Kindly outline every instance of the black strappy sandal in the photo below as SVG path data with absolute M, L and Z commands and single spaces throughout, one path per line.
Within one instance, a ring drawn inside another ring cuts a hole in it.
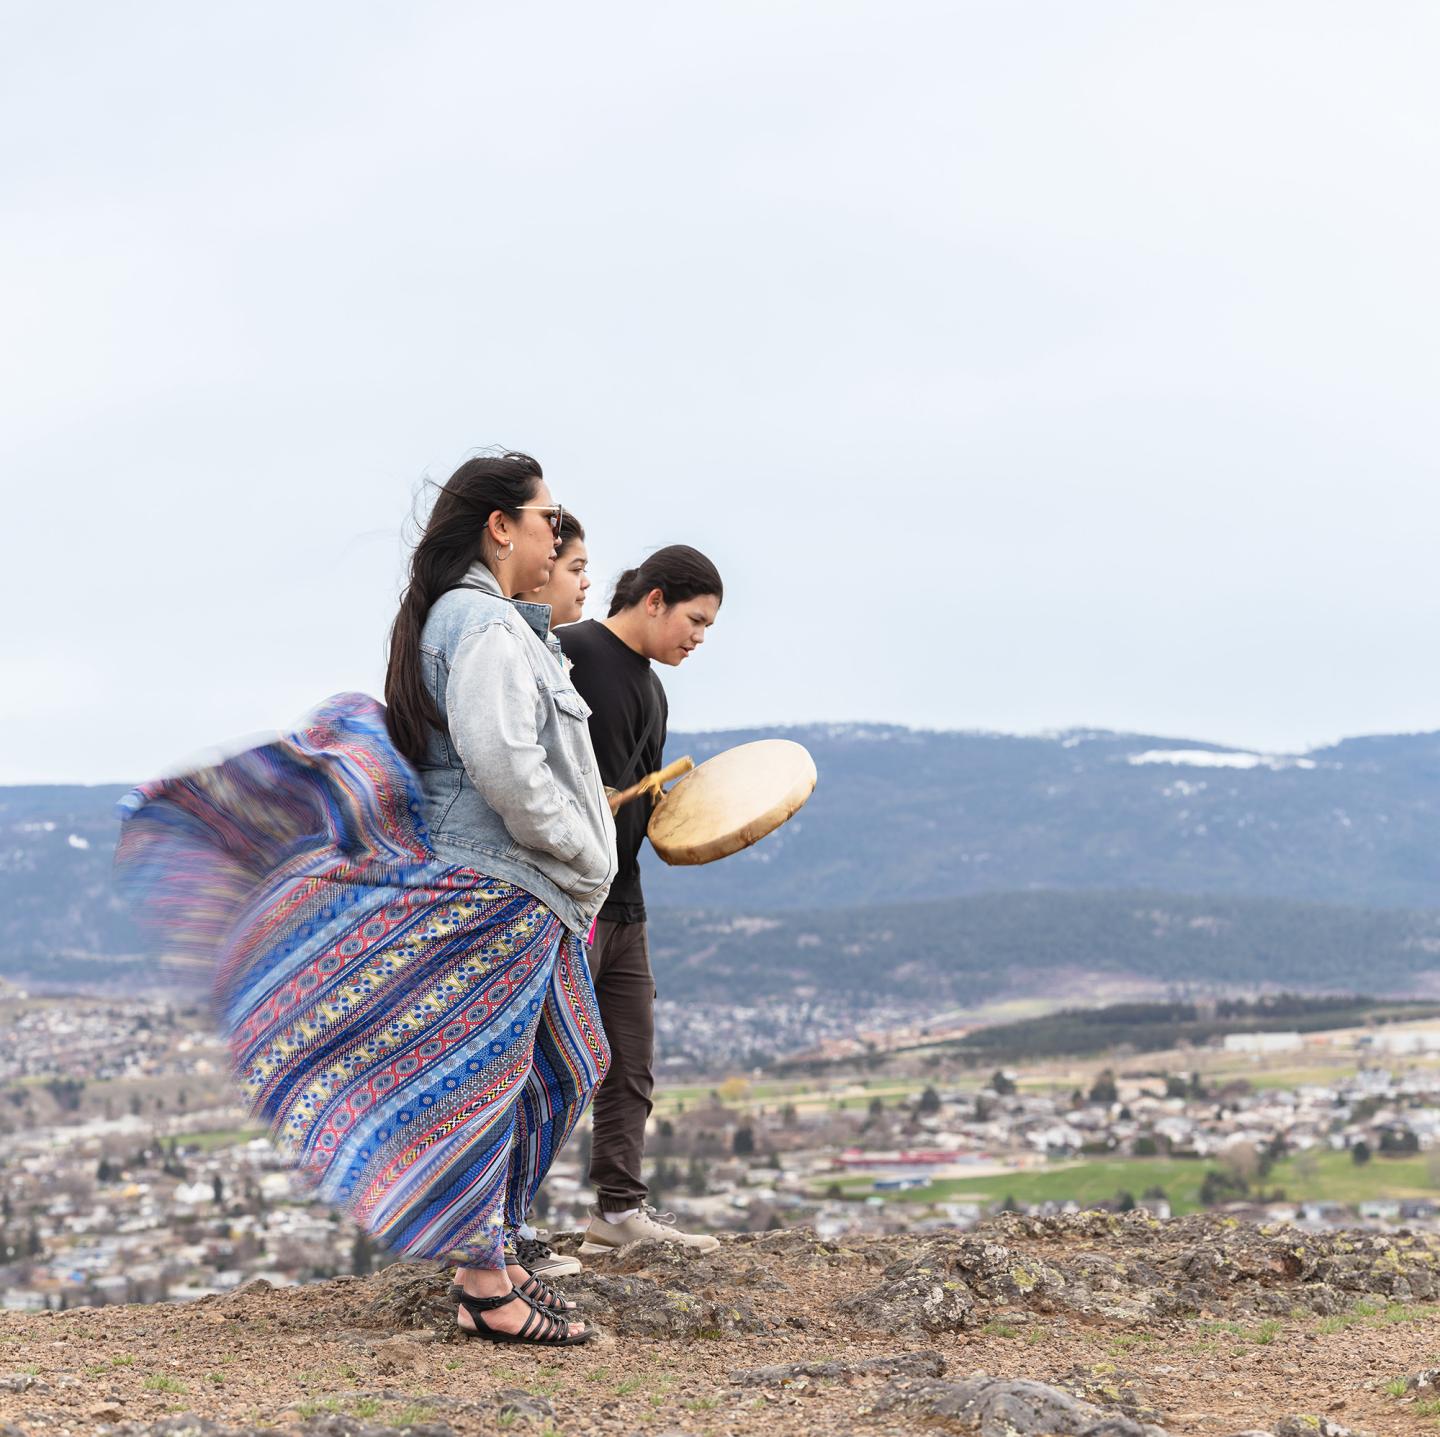
M 549 1315 L 564 1319 L 576 1312 L 576 1305 L 571 1303 L 559 1292 L 537 1276 L 528 1273 L 526 1281 L 516 1284 L 516 1289 L 536 1306 Z M 464 1290 L 458 1283 L 451 1285 L 448 1295 L 450 1300 L 458 1304 L 464 1295 Z
M 544 1309 L 562 1318 L 576 1309 L 558 1290 L 535 1274 L 529 1274 L 526 1281 L 519 1285 L 519 1291 Z
M 476 1298 L 462 1291 L 457 1304 L 469 1312 L 475 1324 L 474 1329 L 458 1326 L 463 1335 L 495 1342 L 560 1347 L 583 1345 L 595 1335 L 595 1329 L 590 1327 L 579 1333 L 571 1333 L 569 1322 L 544 1310 L 518 1288 L 513 1288 L 507 1294 L 492 1298 Z M 481 1315 L 516 1300 L 525 1303 L 530 1312 L 518 1333 L 501 1332 L 488 1326 Z

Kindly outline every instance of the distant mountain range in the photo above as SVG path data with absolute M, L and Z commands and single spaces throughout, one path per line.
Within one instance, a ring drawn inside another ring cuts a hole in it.
M 776 910 L 766 914 L 660 910 L 652 927 L 652 952 L 660 995 L 749 1005 L 769 999 L 800 997 L 859 1007 L 875 1001 L 971 1008 L 1004 998 L 1046 996 L 1083 1004 L 1123 990 L 1195 995 L 1224 990 L 1366 993 L 1382 996 L 1440 996 L 1440 912 L 1366 909 L 1283 900 L 1135 892 L 1060 892 L 1051 890 L 810 911 Z
M 1370 906 L 1440 907 L 1440 733 L 1354 739 L 1300 756 L 1273 756 L 1150 736 L 1078 731 L 1043 737 L 914 731 L 891 727 L 845 725 L 786 730 L 814 753 L 820 777 L 815 796 L 790 824 L 750 851 L 706 868 L 670 870 L 649 858 L 646 895 L 656 905 L 757 909 L 886 903 L 1028 889 L 1133 889 L 1275 897 Z M 673 736 L 666 756 L 689 752 L 699 760 L 760 732 Z
M 1423 991 L 1440 949 L 1433 915 L 1383 910 L 1440 910 L 1440 734 L 1364 737 L 1298 756 L 1274 756 L 1151 736 L 1081 731 L 1038 737 L 916 731 L 890 726 L 832 725 L 783 730 L 812 750 L 821 777 L 815 796 L 791 823 L 747 852 L 699 869 L 668 869 L 647 854 L 647 894 L 669 995 L 741 989 L 769 993 L 819 983 L 910 988 L 927 973 L 949 996 L 1026 972 L 1129 972 L 1177 976 L 1260 979 L 1383 992 Z M 0 787 L 0 973 L 95 972 L 94 960 L 135 954 L 139 942 L 108 880 L 120 786 Z M 696 760 L 773 731 L 672 735 L 667 756 L 691 753 Z

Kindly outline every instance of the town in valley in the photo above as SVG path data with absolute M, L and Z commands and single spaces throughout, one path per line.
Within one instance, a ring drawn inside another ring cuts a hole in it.
M 646 1150 L 653 1203 L 697 1229 L 757 1230 L 807 1224 L 823 1236 L 971 1225 L 998 1209 L 1045 1213 L 1100 1206 L 1167 1216 L 1209 1207 L 1257 1222 L 1440 1229 L 1440 1021 L 1391 1012 L 1385 1021 L 1220 1033 L 1166 1050 L 1105 1052 L 992 1063 L 960 1042 L 974 1027 L 897 1011 L 872 1015 L 858 1038 L 853 1014 L 778 1004 L 758 1041 L 755 1022 L 731 1009 L 661 1005 L 660 1076 Z M 8 984 L 0 992 L 8 1041 L 0 1062 L 0 1302 L 14 1310 L 189 1299 L 234 1289 L 258 1277 L 281 1285 L 370 1270 L 393 1259 L 339 1213 L 314 1199 L 239 1106 L 224 1051 L 203 1004 L 174 994 L 110 997 L 43 994 Z M 590 1136 L 583 1126 L 554 1165 L 533 1218 L 554 1233 L 583 1224 L 590 1195 L 583 1179 Z

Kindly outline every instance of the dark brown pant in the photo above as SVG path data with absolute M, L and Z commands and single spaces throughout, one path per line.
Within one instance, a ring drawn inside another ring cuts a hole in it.
M 646 1125 L 652 1109 L 655 989 L 650 967 L 646 924 L 598 921 L 593 944 L 587 948 L 587 957 L 597 997 L 600 1017 L 611 1049 L 611 1068 L 593 1099 L 593 1138 L 589 1176 L 601 1211 L 621 1211 L 638 1206 L 649 1194 L 641 1175 Z

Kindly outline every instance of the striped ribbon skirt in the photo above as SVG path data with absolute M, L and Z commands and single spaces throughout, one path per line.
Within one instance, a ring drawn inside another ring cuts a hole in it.
M 347 694 L 320 707 L 301 731 L 190 774 L 145 785 L 124 799 L 116 869 L 169 962 L 207 968 L 237 1078 L 251 1108 L 313 1188 L 396 1252 L 498 1268 L 505 1228 L 518 1224 L 606 1070 L 608 1054 L 582 944 L 543 903 L 509 883 L 436 859 L 425 836 L 414 776 L 389 741 L 378 704 Z

